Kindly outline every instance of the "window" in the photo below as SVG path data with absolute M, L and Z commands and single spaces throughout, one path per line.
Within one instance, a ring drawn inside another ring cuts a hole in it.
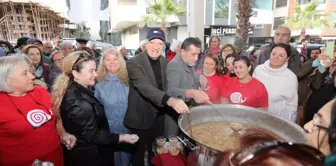
M 215 3 L 215 18 L 228 18 L 229 14 L 228 12 L 229 10 L 229 0 L 216 0 L 212 1 Z
M 253 0 L 251 1 L 253 6 L 252 7 L 252 8 L 261 9 L 268 10 L 272 10 L 272 5 L 273 3 L 272 2 L 274 1 L 270 0 Z
M 332 23 L 333 27 L 336 27 L 336 12 L 332 12 Z
M 275 8 L 286 7 L 287 5 L 287 0 L 276 0 L 276 4 Z
M 301 5 L 312 4 L 310 3 L 315 2 L 319 4 L 325 4 L 326 2 L 326 0 L 297 0 L 297 5 Z
M 285 22 L 285 17 L 276 17 L 278 18 L 274 18 L 273 30 L 274 30 L 278 27 L 284 24 Z

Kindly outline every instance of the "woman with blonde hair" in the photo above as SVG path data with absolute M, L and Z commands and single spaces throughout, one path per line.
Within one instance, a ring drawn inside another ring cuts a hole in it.
M 128 103 L 128 95 L 129 91 L 128 80 L 128 74 L 125 61 L 122 55 L 117 53 L 119 52 L 114 49 L 109 49 L 104 52 L 99 64 L 97 73 L 98 75 L 98 82 L 95 86 L 95 96 L 105 107 L 105 112 L 110 129 L 110 131 L 119 134 L 125 134 L 130 133 L 128 129 L 123 125 L 123 122 L 127 107 Z M 119 144 L 116 149 L 115 156 L 115 165 L 122 166 L 127 166 L 130 164 L 130 160 L 131 154 L 129 153 L 131 148 L 126 144 Z
M 64 160 L 65 166 L 75 166 L 79 165 L 84 166 L 93 166 L 91 165 L 107 166 L 114 165 L 114 157 L 113 152 L 118 143 L 135 143 L 139 138 L 135 135 L 124 134 L 122 135 L 111 133 L 109 127 L 107 119 L 105 114 L 103 105 L 95 98 L 94 94 L 89 88 L 94 85 L 97 76 L 95 59 L 85 51 L 77 51 L 70 54 L 64 59 L 62 67 L 63 73 L 57 78 L 52 95 L 53 97 L 52 101 L 56 110 L 60 110 L 60 114 L 65 130 L 77 137 L 77 143 L 71 151 L 64 151 Z

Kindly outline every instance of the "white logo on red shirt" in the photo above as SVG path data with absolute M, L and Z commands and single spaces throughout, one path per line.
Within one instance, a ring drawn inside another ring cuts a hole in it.
M 33 110 L 32 110 L 27 113 L 27 117 L 26 117 L 29 123 L 34 127 L 39 127 L 50 120 L 52 117 L 52 115 L 46 114 L 43 110 L 35 109 Z
M 235 92 L 231 94 L 230 97 L 231 102 L 236 104 L 240 104 L 245 102 L 247 98 L 244 98 L 243 100 L 242 94 L 238 92 Z

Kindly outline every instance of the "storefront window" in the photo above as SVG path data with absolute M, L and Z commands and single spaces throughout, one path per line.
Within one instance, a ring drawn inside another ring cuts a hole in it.
M 229 12 L 228 14 L 229 8 L 229 0 L 214 0 L 215 6 L 215 18 L 228 18 Z

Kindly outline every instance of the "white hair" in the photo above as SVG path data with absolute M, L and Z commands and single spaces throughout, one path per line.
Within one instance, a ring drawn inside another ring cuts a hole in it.
M 73 44 L 71 42 L 67 41 L 63 41 L 60 45 L 60 49 L 62 49 L 67 46 L 73 47 Z
M 277 29 L 286 29 L 288 31 L 289 35 L 290 37 L 291 35 L 291 29 L 289 27 L 285 26 L 278 26 Z
M 31 62 L 25 54 L 15 54 L 11 56 L 1 57 L 0 60 L 0 92 L 7 92 L 7 93 L 11 92 L 11 88 L 7 85 L 6 81 L 9 76 L 13 71 L 15 69 L 14 66 L 20 63 L 28 63 L 28 65 L 31 65 Z
M 148 39 L 144 39 L 146 40 L 142 40 L 139 45 L 140 46 L 144 45 L 148 43 Z
M 170 50 L 174 52 L 176 52 L 176 50 L 181 43 L 182 45 L 182 41 L 178 40 L 174 40 L 170 47 Z

